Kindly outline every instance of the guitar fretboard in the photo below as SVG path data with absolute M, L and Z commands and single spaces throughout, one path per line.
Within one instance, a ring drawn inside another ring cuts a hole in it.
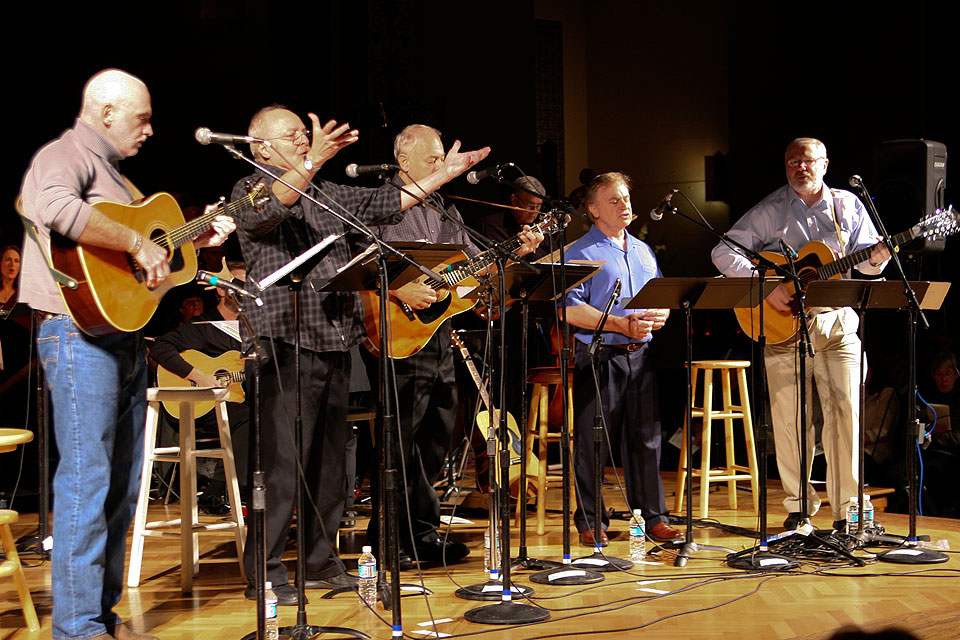
M 494 263 L 497 251 L 496 249 L 488 249 L 471 258 L 451 265 L 449 269 L 440 274 L 444 281 L 429 279 L 424 283 L 430 287 L 436 289 L 453 287 L 468 278 L 474 276 Z M 530 227 L 532 232 L 537 232 L 547 235 L 554 233 L 558 228 L 556 221 L 551 219 Z M 500 243 L 499 247 L 511 254 L 523 245 L 523 241 L 516 235 Z
M 233 217 L 245 208 L 253 206 L 255 200 L 263 196 L 265 189 L 264 184 L 258 184 L 249 194 L 237 200 L 223 204 L 191 221 L 177 227 L 153 240 L 162 245 L 167 245 L 175 249 L 186 243 L 194 240 L 208 230 L 213 219 L 220 214 L 225 214 Z

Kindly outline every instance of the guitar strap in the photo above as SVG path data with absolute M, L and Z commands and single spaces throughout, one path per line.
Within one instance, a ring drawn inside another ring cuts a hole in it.
M 835 227 L 835 230 L 837 235 L 839 252 L 841 257 L 845 257 L 844 243 L 843 241 L 841 227 L 839 222 L 837 202 L 838 198 L 835 190 L 831 188 L 830 192 L 832 196 L 828 204 Z
M 145 199 L 144 193 L 139 190 L 124 174 L 120 174 L 124 181 L 130 193 L 133 197 L 134 202 Z

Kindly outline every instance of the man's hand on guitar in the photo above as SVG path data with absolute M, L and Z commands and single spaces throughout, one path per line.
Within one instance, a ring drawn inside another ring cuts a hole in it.
M 523 230 L 517 235 L 523 244 L 517 249 L 516 254 L 521 257 L 531 253 L 544 241 L 544 235 L 538 231 L 532 231 L 529 225 L 524 225 Z
M 171 271 L 168 261 L 168 251 L 147 238 L 143 238 L 141 247 L 131 256 L 143 270 L 145 274 L 145 284 L 149 287 L 156 287 L 169 276 Z
M 886 245 L 881 242 L 872 249 L 872 251 L 869 260 L 870 266 L 878 267 L 892 257 L 890 252 Z
M 232 232 L 237 228 L 234 220 L 231 216 L 225 215 L 218 215 L 211 220 L 211 228 L 196 239 L 193 243 L 195 248 L 201 248 L 221 245 Z M 219 204 L 212 204 L 205 207 L 204 214 L 207 214 L 219 208 Z
M 766 299 L 774 309 L 780 313 L 789 315 L 793 313 L 791 302 L 793 297 L 792 291 L 785 286 L 781 284 L 772 291 Z
M 422 283 L 414 281 L 406 284 L 392 292 L 396 297 L 414 310 L 421 310 L 426 308 L 437 301 L 437 295 L 435 290 Z
M 198 387 L 210 387 L 217 388 L 223 386 L 212 374 L 200 370 L 195 366 L 187 376 L 187 379 L 194 383 Z

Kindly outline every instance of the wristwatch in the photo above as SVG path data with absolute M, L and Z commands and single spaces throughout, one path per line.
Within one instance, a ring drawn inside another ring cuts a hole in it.
M 315 165 L 309 158 L 305 157 L 304 160 L 304 169 L 307 171 L 312 171 L 320 169 Z

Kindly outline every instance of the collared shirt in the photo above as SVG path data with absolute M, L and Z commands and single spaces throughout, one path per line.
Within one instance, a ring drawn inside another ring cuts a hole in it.
M 247 211 L 237 219 L 237 231 L 247 268 L 248 278 L 259 282 L 328 236 L 346 231 L 345 225 L 313 203 L 301 198 L 288 208 L 277 200 L 271 189 L 269 201 L 260 212 Z M 306 277 L 301 294 L 301 347 L 313 351 L 346 351 L 366 338 L 360 301 L 357 293 L 317 293 L 309 284 L 309 280 L 330 278 L 350 260 L 350 243 L 343 238 L 333 244 Z M 386 185 L 378 189 L 343 186 L 317 179 L 317 183 L 326 196 L 318 194 L 314 187 L 309 187 L 306 192 L 329 205 L 333 199 L 367 224 L 390 224 L 402 220 L 399 192 Z M 262 292 L 263 306 L 245 309 L 257 335 L 280 339 L 292 345 L 295 341 L 293 293 L 281 284 Z M 247 177 L 233 188 L 233 198 L 238 199 L 246 194 Z M 266 177 L 258 172 L 250 177 L 256 180 Z M 245 347 L 248 338 L 244 327 Z
M 442 218 L 434 209 L 417 203 L 406 210 L 403 220 L 396 224 L 377 228 L 380 239 L 390 242 L 413 241 L 424 241 L 434 244 L 456 244 L 467 245 L 463 252 L 469 257 L 473 257 L 480 252 L 467 233 L 456 223 Z M 462 216 L 454 204 L 447 204 L 445 200 L 437 194 L 429 196 L 430 200 L 445 210 L 446 214 L 462 224 Z M 417 194 L 416 187 L 405 186 L 410 191 Z
M 756 251 L 771 251 L 780 253 L 778 240 L 782 239 L 798 252 L 810 241 L 821 241 L 843 256 L 876 244 L 878 235 L 873 224 L 859 199 L 848 191 L 828 189 L 825 184 L 823 192 L 826 196 L 809 208 L 789 185 L 785 185 L 762 200 L 737 221 L 727 234 L 730 238 Z M 753 274 L 752 263 L 721 241 L 713 250 L 711 256 L 714 263 L 723 274 L 732 277 L 747 277 Z M 862 273 L 872 275 L 879 274 L 885 265 L 874 267 L 866 260 L 855 267 Z M 834 212 L 840 229 L 839 238 Z
M 133 198 L 117 166 L 122 154 L 108 141 L 87 124 L 78 119 L 72 128 L 67 130 L 57 139 L 47 144 L 36 153 L 24 178 L 22 186 L 23 208 L 27 217 L 36 224 L 42 240 L 49 246 L 49 232 L 54 231 L 73 240 L 78 239 L 89 221 L 92 211 L 90 204 L 103 201 L 129 203 Z M 19 300 L 38 310 L 65 315 L 68 311 L 49 272 L 46 261 L 33 241 L 25 240 Z
M 652 249 L 645 243 L 626 232 L 625 249 L 620 248 L 616 243 L 593 225 L 589 231 L 565 251 L 565 260 L 602 260 L 607 261 L 595 275 L 576 287 L 567 294 L 566 306 L 588 304 L 602 311 L 611 295 L 617 278 L 621 279 L 621 301 L 611 309 L 611 315 L 626 316 L 644 310 L 625 308 L 626 302 L 633 298 L 651 279 L 662 277 Z M 625 344 L 639 341 L 617 332 L 605 331 L 602 333 L 604 344 Z M 584 343 L 589 343 L 594 330 L 572 326 L 574 338 Z M 639 342 L 648 342 L 653 339 L 651 334 Z

